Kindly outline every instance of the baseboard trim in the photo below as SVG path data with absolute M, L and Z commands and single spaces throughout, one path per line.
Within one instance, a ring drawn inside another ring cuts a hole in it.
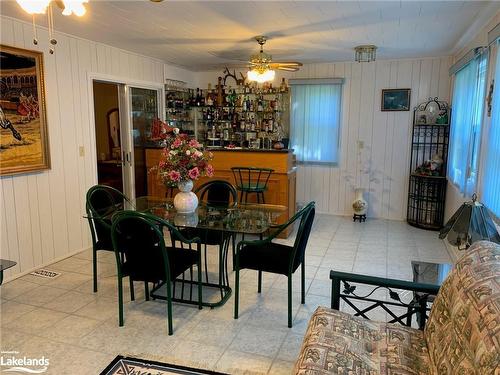
M 52 264 L 73 256 L 79 253 L 93 248 L 91 247 L 87 247 L 85 248 L 79 249 L 59 257 L 53 259 L 49 261 L 36 266 L 28 270 L 19 273 L 4 279 L 3 284 L 8 283 L 8 282 L 16 279 L 26 275 L 38 269 L 46 267 Z

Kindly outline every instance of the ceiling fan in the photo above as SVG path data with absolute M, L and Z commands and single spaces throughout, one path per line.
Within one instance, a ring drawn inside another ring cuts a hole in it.
M 271 55 L 264 52 L 263 47 L 266 42 L 269 38 L 266 36 L 256 36 L 255 39 L 260 46 L 260 50 L 258 54 L 252 55 L 249 62 L 250 66 L 254 69 L 265 68 L 265 69 L 280 70 L 294 72 L 299 70 L 299 67 L 303 65 L 302 63 L 298 62 L 273 62 Z

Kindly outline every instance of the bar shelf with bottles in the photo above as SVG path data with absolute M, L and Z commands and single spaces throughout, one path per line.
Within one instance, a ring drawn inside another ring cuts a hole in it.
M 193 90 L 191 89 L 180 87 L 173 87 L 165 84 L 165 102 L 166 112 L 165 117 L 166 123 L 170 126 L 179 128 L 184 133 L 195 136 L 195 128 L 194 126 L 191 108 L 191 99 L 193 95 Z
M 237 149 L 241 148 L 262 149 L 272 149 L 276 143 L 280 143 L 280 147 L 286 146 L 289 132 L 289 100 L 288 88 L 284 79 L 279 88 L 275 88 L 270 84 L 265 84 L 260 87 L 255 84 L 238 85 L 234 88 L 223 86 L 220 81 L 213 90 L 210 84 L 207 90 L 197 89 L 191 104 L 195 111 L 195 124 L 197 140 L 204 143 L 207 148 L 222 148 Z

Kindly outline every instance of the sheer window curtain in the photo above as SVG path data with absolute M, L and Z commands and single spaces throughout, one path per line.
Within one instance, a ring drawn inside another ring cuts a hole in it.
M 293 149 L 299 162 L 318 163 L 338 163 L 339 159 L 339 142 L 342 84 L 301 84 L 291 86 L 291 96 L 292 100 L 291 111 L 291 127 L 290 131 L 291 143 Z
M 448 175 L 451 180 L 465 196 L 472 196 L 476 187 L 480 137 L 485 95 L 487 55 L 485 52 L 456 73 L 455 77 L 452 104 L 452 118 L 450 144 L 450 151 Z
M 486 143 L 486 156 L 484 160 L 484 165 L 482 169 L 482 191 L 481 198 L 483 203 L 500 219 L 500 50 L 498 40 L 497 42 L 496 65 L 494 76 L 495 82 L 492 104 L 492 114 L 490 126 Z

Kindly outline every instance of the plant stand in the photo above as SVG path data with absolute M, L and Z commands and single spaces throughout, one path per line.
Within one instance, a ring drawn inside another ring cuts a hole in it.
M 366 221 L 366 214 L 358 215 L 359 214 L 354 214 L 353 217 L 353 222 L 356 222 L 356 220 L 359 220 L 360 223 Z

